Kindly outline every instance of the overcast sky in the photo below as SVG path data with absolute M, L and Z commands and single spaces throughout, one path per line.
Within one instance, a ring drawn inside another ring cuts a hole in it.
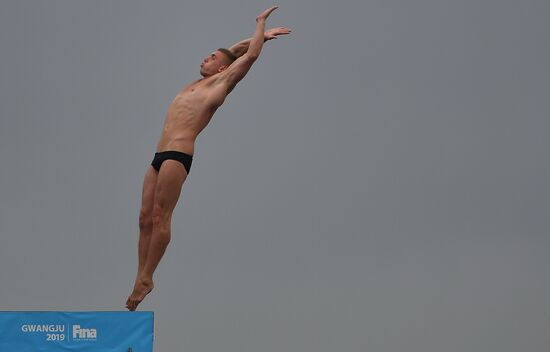
M 197 139 L 193 165 L 173 217 L 172 241 L 155 275 L 155 289 L 138 308 L 155 311 L 155 351 L 222 352 L 397 352 L 488 352 L 547 351 L 550 344 L 550 220 L 550 137 L 549 2 L 544 0 L 441 0 L 280 1 L 267 26 L 291 26 L 293 34 L 266 43 L 259 59 Z M 133 283 L 137 262 L 138 215 L 144 172 L 152 160 L 168 105 L 183 86 L 199 77 L 199 65 L 205 54 L 253 35 L 256 15 L 274 3 L 259 1 L 1 0 L 0 17 L 0 310 L 122 310 Z

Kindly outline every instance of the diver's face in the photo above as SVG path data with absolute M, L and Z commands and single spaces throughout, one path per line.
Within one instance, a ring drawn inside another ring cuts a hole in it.
M 207 77 L 213 75 L 222 71 L 228 65 L 224 60 L 223 53 L 216 51 L 205 57 L 200 65 L 200 71 L 202 76 Z

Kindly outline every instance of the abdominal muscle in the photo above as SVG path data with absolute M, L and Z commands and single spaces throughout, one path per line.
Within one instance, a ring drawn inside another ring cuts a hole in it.
M 204 109 L 206 102 L 197 96 L 192 97 L 184 93 L 176 97 L 170 106 L 167 113 L 162 132 L 161 137 L 157 146 L 157 152 L 172 150 L 178 151 L 193 155 L 195 141 L 198 135 L 206 126 L 210 120 L 214 111 L 208 111 L 212 109 Z
M 194 155 L 194 145 L 196 137 L 183 137 L 185 136 L 177 137 L 171 137 L 163 135 L 160 140 L 157 146 L 157 152 L 168 151 L 178 151 L 183 152 L 190 155 Z
M 169 106 L 166 116 L 161 137 L 157 147 L 157 152 L 172 150 L 178 151 L 193 155 L 195 141 L 198 135 L 206 126 L 210 121 L 213 115 L 217 109 L 223 102 L 227 93 L 224 85 L 216 85 L 216 79 L 213 75 L 212 77 L 197 81 L 189 85 L 180 91 Z

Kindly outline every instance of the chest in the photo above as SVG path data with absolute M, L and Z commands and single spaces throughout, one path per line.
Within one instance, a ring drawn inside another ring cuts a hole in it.
M 210 108 L 219 106 L 224 101 L 225 95 L 221 89 L 219 89 L 217 85 L 200 83 L 198 84 L 193 84 L 180 91 L 174 100 L 176 104 L 194 105 L 197 108 Z
M 208 90 L 201 87 L 186 87 L 177 94 L 172 103 L 172 107 L 200 108 L 204 107 L 209 104 L 208 97 L 209 95 Z

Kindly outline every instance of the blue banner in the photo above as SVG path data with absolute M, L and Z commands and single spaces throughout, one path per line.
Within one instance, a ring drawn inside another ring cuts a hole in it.
M 152 352 L 154 328 L 153 319 L 153 312 L 0 312 L 0 352 L 50 352 L 73 351 L 96 352 Z

